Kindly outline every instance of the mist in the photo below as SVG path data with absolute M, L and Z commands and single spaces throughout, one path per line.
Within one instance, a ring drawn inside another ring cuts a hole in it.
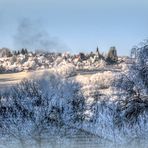
M 53 51 L 60 52 L 64 51 L 68 49 L 67 45 L 61 41 L 58 37 L 51 36 L 47 30 L 43 26 L 42 22 L 37 21 L 33 21 L 27 18 L 23 18 L 18 24 L 17 30 L 15 35 L 14 36 L 14 46 L 16 49 L 25 48 L 35 51 L 34 50 L 46 51 L 53 52 Z

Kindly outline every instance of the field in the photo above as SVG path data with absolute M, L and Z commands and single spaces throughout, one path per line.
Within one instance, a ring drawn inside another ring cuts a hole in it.
M 41 70 L 29 71 L 15 72 L 17 73 L 12 72 L 10 73 L 6 73 L 0 74 L 0 88 L 7 86 L 13 85 L 20 82 L 24 79 L 35 78 L 35 76 L 40 76 L 45 72 L 49 71 L 49 72 L 53 70 L 54 69 L 48 69 L 44 70 Z M 116 68 L 114 68 L 109 66 L 104 69 L 102 69 L 102 68 L 90 71 L 91 70 L 77 70 L 75 75 L 74 76 L 70 76 L 70 78 L 75 78 L 79 80 L 83 79 L 83 78 L 87 80 L 86 78 L 90 78 L 93 74 L 107 72 L 105 71 L 116 73 L 120 73 L 121 71 L 120 69 Z

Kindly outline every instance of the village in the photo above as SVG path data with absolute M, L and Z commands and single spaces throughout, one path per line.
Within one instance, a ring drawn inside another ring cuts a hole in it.
M 125 56 L 121 57 L 117 56 L 117 52 L 115 47 L 111 47 L 108 53 L 107 54 L 101 53 L 100 52 L 98 47 L 97 47 L 95 52 L 87 53 L 82 53 L 82 52 L 76 55 L 71 55 L 71 54 L 67 52 L 61 53 L 39 52 L 35 52 L 27 51 L 27 49 L 22 49 L 18 51 L 11 52 L 9 49 L 5 48 L 0 49 L 0 73 L 9 73 L 25 71 L 40 70 L 47 69 L 51 69 L 56 67 L 60 67 L 64 65 L 68 65 L 74 68 L 78 71 L 80 70 L 85 71 L 94 71 L 111 67 L 111 68 L 116 67 L 117 69 L 121 69 L 125 68 L 127 64 L 131 62 L 130 58 Z

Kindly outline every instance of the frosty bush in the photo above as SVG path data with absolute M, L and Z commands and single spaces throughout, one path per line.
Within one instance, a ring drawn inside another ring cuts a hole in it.
M 17 58 L 14 54 L 10 59 L 10 63 L 13 65 L 17 60 Z
M 5 68 L 1 65 L 0 66 L 0 73 L 1 73 L 5 72 Z
M 76 75 L 76 67 L 73 65 L 69 63 L 65 63 L 67 64 L 61 64 L 57 67 L 56 68 L 56 72 L 61 75 L 66 77 L 70 77 Z
M 103 68 L 108 64 L 103 60 L 101 59 L 99 63 L 99 68 Z
M 102 73 L 98 73 L 91 76 L 90 81 L 94 84 L 98 84 L 96 85 L 101 86 L 99 87 L 103 89 L 104 88 L 109 88 L 111 85 L 113 81 L 113 79 L 114 77 L 112 72 L 104 72 Z
M 43 140 L 48 140 L 49 135 L 54 136 L 59 135 L 57 136 L 63 135 L 66 129 L 74 127 L 74 124 L 79 123 L 83 120 L 84 102 L 83 96 L 78 92 L 79 88 L 79 84 L 70 81 L 70 82 L 66 81 L 58 75 L 50 73 L 44 75 L 34 80 L 23 80 L 21 83 L 7 91 L 1 92 L 0 115 L 1 131 L 7 136 L 11 138 L 15 138 L 20 144 L 21 142 L 21 147 L 24 147 L 26 141 L 27 141 L 31 138 L 39 147 Z

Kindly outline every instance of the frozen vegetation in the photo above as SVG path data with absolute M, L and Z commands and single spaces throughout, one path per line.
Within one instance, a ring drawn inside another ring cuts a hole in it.
M 20 83 L 8 88 L 1 90 L 0 95 L 0 147 L 16 147 L 16 145 L 23 148 L 28 147 L 59 147 L 73 147 L 79 141 L 70 140 L 70 137 L 78 137 L 82 135 L 88 139 L 92 138 L 89 142 L 96 143 L 96 147 L 142 147 L 147 148 L 148 142 L 148 42 L 144 42 L 143 44 L 132 49 L 132 59 L 128 58 L 120 60 L 110 52 L 106 58 L 101 57 L 101 61 L 94 58 L 91 61 L 91 56 L 81 55 L 81 60 L 68 55 L 65 57 L 59 56 L 51 62 L 51 66 L 54 70 L 50 72 L 48 71 L 41 76 L 34 76 L 35 78 L 29 80 L 25 79 Z M 22 59 L 22 64 L 14 62 L 14 65 L 20 64 L 20 68 L 26 69 L 22 65 L 26 64 L 26 68 L 30 65 L 37 68 L 42 67 L 42 63 L 47 64 L 49 69 L 49 61 L 46 61 L 45 56 L 32 56 L 30 58 L 28 53 L 27 55 L 28 60 L 26 61 Z M 83 70 L 94 68 L 93 70 L 101 67 L 111 69 L 92 74 L 88 78 L 79 76 L 73 77 L 79 69 L 80 71 L 83 64 Z M 2 66 L 6 69 L 4 58 L 1 58 Z M 17 60 L 24 56 L 26 55 L 17 55 Z M 5 59 L 10 64 L 10 57 Z M 88 143 L 85 147 L 91 147 Z M 84 147 L 79 145 L 78 145 L 75 147 Z M 76 64 L 73 61 L 78 60 Z M 116 72 L 112 69 L 116 69 Z

